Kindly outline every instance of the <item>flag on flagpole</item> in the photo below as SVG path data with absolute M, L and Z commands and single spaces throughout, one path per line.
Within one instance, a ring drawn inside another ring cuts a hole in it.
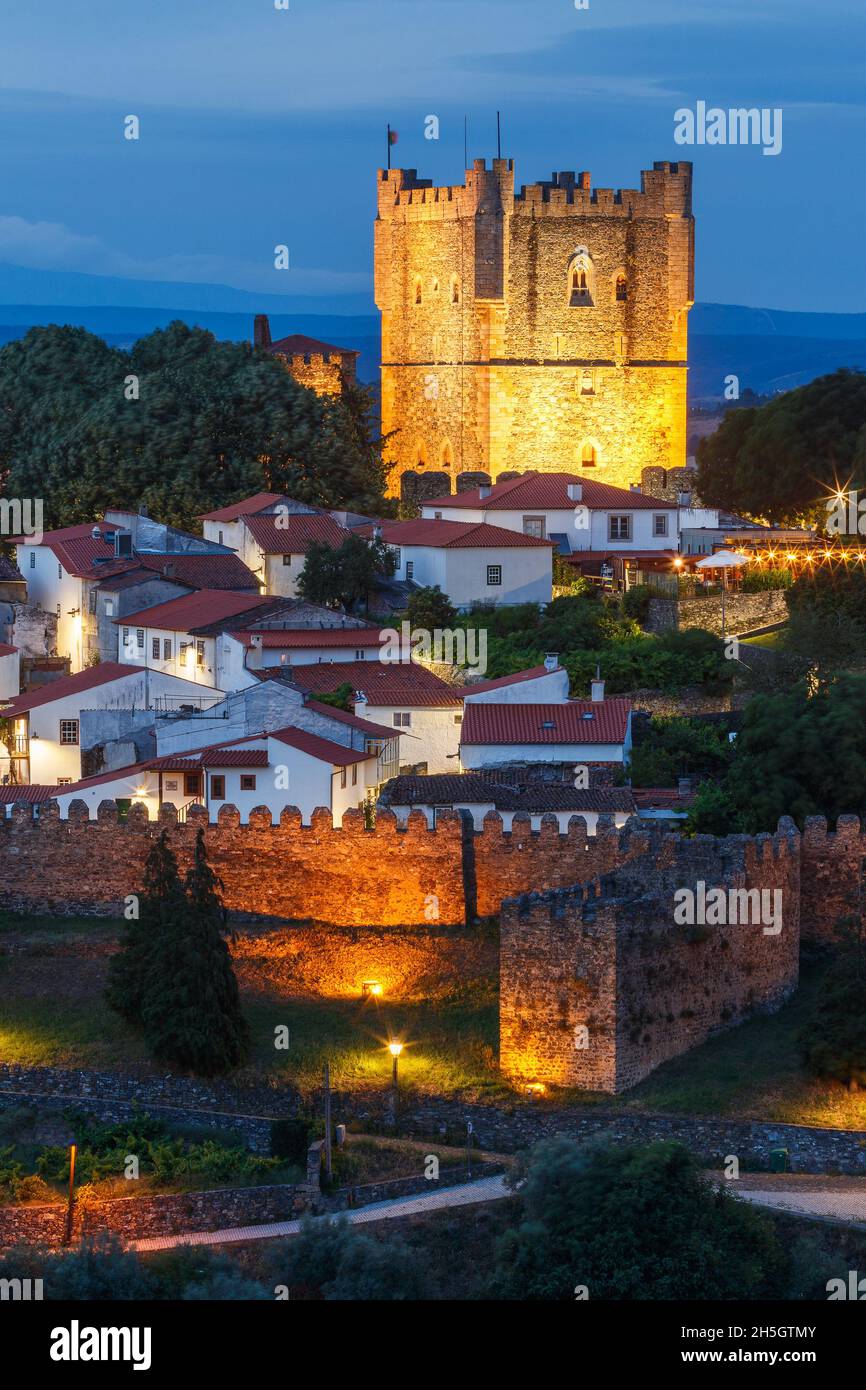
M 391 168 L 391 149 L 398 141 L 398 132 L 392 129 L 389 123 L 387 127 L 388 163 L 386 167 Z

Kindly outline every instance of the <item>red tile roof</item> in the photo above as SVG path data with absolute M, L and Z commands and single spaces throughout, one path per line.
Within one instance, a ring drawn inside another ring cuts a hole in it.
M 145 764 L 146 770 L 157 771 L 175 771 L 192 770 L 198 768 L 235 768 L 268 767 L 268 750 L 259 748 L 240 748 L 215 745 L 204 749 L 190 750 L 180 755 L 164 755 Z
M 18 802 L 24 802 L 32 805 L 45 803 L 67 789 L 63 787 L 32 784 L 20 785 L 0 785 L 0 804 L 14 804 Z
M 465 697 L 484 692 L 538 679 L 556 672 L 550 672 L 542 665 L 513 674 L 493 679 L 476 682 L 459 687 L 460 693 Z M 559 671 L 565 668 L 557 666 L 554 671 Z
M 623 508 L 628 509 L 676 510 L 676 504 L 591 479 L 576 473 L 548 473 L 529 472 L 516 479 L 494 484 L 487 495 L 482 497 L 479 489 L 431 499 L 424 502 L 423 507 L 495 510 L 519 510 L 527 508 L 572 511 L 579 501 L 568 496 L 568 483 L 580 483 L 582 490 L 581 502 L 591 509 Z
M 365 761 L 372 755 L 366 751 L 354 750 L 303 730 L 292 727 L 270 732 L 268 736 L 326 763 L 342 767 Z
M 143 671 L 142 667 L 112 662 L 102 662 L 78 673 L 52 682 L 41 688 L 19 696 L 2 708 L 2 717 L 15 716 L 61 699 L 83 693 L 111 682 L 136 675 Z
M 262 511 L 267 507 L 287 500 L 284 494 L 277 494 L 266 492 L 261 492 L 245 499 L 204 514 L 199 514 L 198 520 L 223 521 L 230 522 L 238 519 L 243 516 Z
M 383 538 L 388 544 L 404 547 L 419 546 L 435 548 L 520 548 L 540 547 L 550 549 L 554 543 L 483 522 L 469 522 L 426 519 L 415 519 L 401 522 L 384 521 L 380 523 Z M 356 529 L 355 533 L 371 538 L 375 526 L 369 523 Z
M 244 523 L 259 547 L 266 554 L 305 554 L 312 542 L 323 542 L 334 547 L 341 545 L 350 533 L 326 513 L 302 513 L 289 515 L 260 515 L 244 517 Z
M 582 811 L 601 813 L 635 812 L 635 801 L 629 788 L 597 788 L 577 789 L 566 783 L 533 782 L 522 786 L 512 785 L 482 774 L 465 773 L 459 774 L 401 775 L 390 780 L 381 791 L 382 804 L 393 806 L 443 806 L 492 804 L 497 810 L 533 812 Z
M 271 649 L 299 649 L 323 647 L 333 647 L 362 648 L 381 645 L 388 639 L 381 634 L 379 627 L 360 628 L 304 629 L 276 629 L 253 631 L 248 629 L 232 630 L 231 635 L 247 646 L 251 646 L 253 637 L 262 638 L 261 647 Z
M 466 703 L 461 733 L 461 745 L 511 745 L 622 744 L 626 737 L 632 702 L 625 698 L 611 698 L 598 702 L 586 700 L 572 701 L 562 704 L 537 704 L 525 705 L 473 702 Z
M 337 354 L 358 357 L 359 351 L 335 346 L 302 334 L 292 334 L 266 345 L 266 350 L 275 353 L 286 355 L 314 354 L 325 355 Z
M 163 577 L 195 589 L 244 590 L 259 591 L 260 581 L 237 555 L 229 553 L 213 553 L 209 554 L 140 554 L 136 556 L 137 563 L 146 569 L 159 572 Z
M 395 737 L 399 735 L 399 730 L 363 719 L 349 712 L 320 702 L 312 699 L 306 699 L 306 707 L 332 718 L 336 721 L 350 726 L 370 736 L 378 738 L 387 737 Z
M 692 789 L 687 792 L 681 792 L 676 788 L 633 788 L 634 799 L 638 809 L 657 809 L 686 812 L 695 800 L 695 793 Z
M 135 626 L 182 632 L 193 632 L 202 627 L 247 613 L 266 604 L 273 605 L 274 600 L 248 592 L 244 593 L 218 589 L 202 589 L 113 620 L 116 625 Z
M 327 693 L 347 681 L 357 691 L 364 691 L 371 706 L 390 706 L 442 708 L 462 705 L 462 696 L 459 689 L 446 683 L 425 668 L 416 664 L 373 661 L 319 663 L 294 667 L 291 678 L 293 684 L 313 693 Z

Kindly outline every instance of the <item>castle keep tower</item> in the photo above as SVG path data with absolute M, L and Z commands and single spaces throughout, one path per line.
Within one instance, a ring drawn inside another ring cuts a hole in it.
M 475 160 L 463 186 L 434 187 L 411 170 L 378 170 L 378 214 L 375 229 L 375 297 L 382 314 L 382 433 L 396 432 L 388 444 L 391 494 L 399 494 L 401 476 L 410 471 L 447 473 L 453 486 L 461 472 L 483 472 L 493 481 L 504 471 L 572 471 L 623 487 L 639 480 L 643 466 L 671 468 L 685 464 L 687 315 L 693 301 L 694 223 L 691 207 L 692 164 L 660 162 L 641 174 L 641 190 L 592 189 L 589 173 L 558 173 L 515 194 L 512 159 Z

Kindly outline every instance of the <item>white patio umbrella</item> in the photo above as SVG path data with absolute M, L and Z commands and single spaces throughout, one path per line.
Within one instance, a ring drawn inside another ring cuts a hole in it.
M 726 604 L 727 570 L 749 564 L 749 557 L 733 551 L 722 550 L 705 557 L 696 563 L 696 568 L 707 569 L 720 569 L 722 573 L 721 619 L 722 623 L 722 639 L 726 637 Z

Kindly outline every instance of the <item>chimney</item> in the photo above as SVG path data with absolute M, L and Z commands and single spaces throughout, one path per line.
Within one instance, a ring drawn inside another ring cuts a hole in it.
M 254 332 L 253 343 L 255 347 L 269 347 L 272 343 L 269 325 L 269 320 L 267 315 L 261 314 L 255 316 L 254 325 Z
M 683 491 L 677 493 L 677 502 L 680 507 L 691 507 L 692 503 L 692 496 L 690 491 Z
M 567 495 L 570 501 L 578 502 L 582 502 L 582 483 L 578 481 L 567 483 Z
M 260 634 L 251 634 L 251 642 L 246 664 L 248 670 L 258 670 L 262 668 L 262 638 Z
M 165 578 L 172 578 L 175 576 L 176 568 L 173 561 L 169 561 L 164 567 L 163 574 Z
M 383 537 L 383 530 L 380 523 L 376 522 L 373 528 L 373 537 L 374 541 L 381 541 Z
M 596 674 L 595 678 L 591 681 L 591 701 L 595 703 L 603 702 L 605 697 L 605 682 L 600 676 L 600 666 L 597 665 Z
M 544 667 L 547 672 L 552 672 L 558 669 L 559 663 L 558 653 L 545 653 Z
M 139 505 L 138 512 L 138 516 L 145 518 L 149 518 L 149 510 L 147 504 L 143 503 Z
M 678 778 L 678 795 L 682 797 L 690 795 L 692 788 L 692 781 L 691 777 L 684 776 Z
M 357 717 L 365 718 L 367 713 L 368 705 L 368 700 L 366 694 L 361 690 L 355 690 L 355 713 Z

